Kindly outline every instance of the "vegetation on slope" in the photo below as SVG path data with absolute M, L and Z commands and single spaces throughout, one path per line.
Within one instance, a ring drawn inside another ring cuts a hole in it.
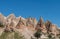
M 14 33 L 14 39 L 24 39 L 24 37 L 20 34 L 19 36 L 19 33 L 15 32 Z
M 37 30 L 37 32 L 33 35 L 38 39 L 40 38 L 42 34 L 41 35 L 41 30 Z
M 11 33 L 9 32 L 5 33 L 7 32 L 3 32 L 1 36 L 0 35 L 0 39 L 7 39 L 7 36 Z
M 23 36 L 19 35 L 19 33 L 15 32 L 3 32 L 1 36 L 0 35 L 0 39 L 24 39 Z

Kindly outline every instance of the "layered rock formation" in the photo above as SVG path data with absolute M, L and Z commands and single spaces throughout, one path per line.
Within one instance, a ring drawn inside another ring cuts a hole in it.
M 34 18 L 24 18 L 20 16 L 19 17 L 15 17 L 15 15 L 14 14 L 10 14 L 10 15 L 6 17 L 1 14 L 0 15 L 0 23 L 2 23 L 4 25 L 3 30 L 4 31 L 13 31 L 17 32 L 17 31 L 23 35 L 24 35 L 26 39 L 32 39 L 30 38 L 34 36 L 32 35 L 36 32 L 34 31 L 41 30 L 42 34 L 47 34 L 45 33 L 50 34 L 54 34 L 52 35 L 57 36 L 59 33 L 60 35 L 60 29 L 58 29 L 58 27 L 54 24 L 53 24 L 49 21 L 44 22 L 43 18 L 41 16 L 40 19 L 37 23 L 37 20 Z M 1 27 L 0 26 L 0 28 L 1 28 Z
M 36 29 L 39 30 L 40 29 L 43 33 L 47 33 L 47 29 L 44 23 L 44 20 L 41 18 L 43 17 L 41 17 L 36 26 Z
M 48 34 L 46 35 L 50 34 L 56 37 L 58 37 L 56 36 L 60 34 L 60 30 L 59 32 L 60 29 L 58 31 L 58 27 L 54 24 L 53 24 L 49 21 L 47 20 L 45 23 L 44 20 L 41 18 L 43 17 L 41 17 L 37 24 L 36 28 L 34 29 L 39 30 L 41 30 L 42 34 Z

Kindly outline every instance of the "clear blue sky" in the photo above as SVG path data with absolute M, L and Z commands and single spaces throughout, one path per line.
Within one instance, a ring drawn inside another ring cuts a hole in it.
M 60 25 L 60 1 L 58 0 L 0 0 L 0 12 L 6 16 L 10 14 L 10 13 L 14 13 L 16 16 L 29 17 L 34 17 L 38 20 L 40 17 L 41 15 L 44 19 L 45 20 L 49 20 L 53 23 L 58 25 L 59 27 Z

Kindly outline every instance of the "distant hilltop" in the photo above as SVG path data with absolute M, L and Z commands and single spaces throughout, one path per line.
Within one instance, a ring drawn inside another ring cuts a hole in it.
M 48 19 L 45 23 L 42 17 L 40 17 L 40 20 L 38 21 L 35 18 L 32 18 L 30 17 L 30 18 L 24 18 L 20 16 L 19 17 L 17 17 L 14 14 L 10 14 L 9 16 L 6 17 L 4 15 L 0 13 L 0 30 L 1 32 L 0 35 L 2 35 L 2 32 L 8 31 L 7 32 L 17 32 L 17 31 L 26 37 L 24 36 L 26 39 L 31 39 L 31 37 L 34 37 L 34 34 L 36 31 L 41 30 L 42 33 L 41 38 L 48 37 L 45 34 L 49 35 L 48 34 L 53 34 L 56 37 L 57 36 L 60 34 L 60 29 L 56 25 L 51 23 Z M 44 37 L 42 37 L 44 35 Z M 47 33 L 48 33 L 48 34 Z

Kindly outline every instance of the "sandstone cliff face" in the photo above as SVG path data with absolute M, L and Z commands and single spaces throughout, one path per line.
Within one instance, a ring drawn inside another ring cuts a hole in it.
M 33 22 L 30 18 L 28 19 L 22 19 L 21 17 L 17 25 L 16 26 L 16 27 L 19 31 L 20 32 L 24 35 L 26 39 L 31 39 L 31 35 L 32 37 L 35 30 Z M 35 20 L 34 21 L 35 23 Z M 28 36 L 28 37 L 27 38 L 27 36 Z
M 58 35 L 59 33 L 58 29 L 56 25 L 52 24 L 50 28 L 52 35 L 53 33 L 56 37 L 57 33 Z
M 0 13 L 0 23 L 3 23 L 5 26 L 6 22 L 6 17 L 4 16 Z
M 37 24 L 36 28 L 37 30 L 40 29 L 43 33 L 47 33 L 47 30 L 43 20 L 42 18 L 42 16 Z
M 40 29 L 42 33 L 47 34 L 45 33 L 51 34 L 51 33 L 56 36 L 59 34 L 60 34 L 60 28 L 59 30 L 57 26 L 53 24 L 49 21 L 44 22 L 43 18 L 41 17 L 39 21 L 37 22 L 38 21 L 34 18 L 24 18 L 20 16 L 21 17 L 15 17 L 15 15 L 14 14 L 10 14 L 10 15 L 6 17 L 1 14 L 0 15 L 0 22 L 3 23 L 5 27 L 3 27 L 3 31 L 17 31 L 21 33 L 23 34 L 21 35 L 24 35 L 26 39 L 29 39 L 32 37 L 34 36 L 32 35 L 36 32 L 35 31 Z M 29 38 L 27 38 L 27 37 L 28 37 Z
M 52 35 L 57 36 L 59 34 L 58 27 L 57 26 L 53 24 L 49 21 L 44 22 L 42 18 L 39 19 L 41 20 L 39 20 L 35 29 L 38 30 L 40 29 L 42 33 L 43 33 L 47 34 L 45 33 L 50 34 L 54 34 Z

